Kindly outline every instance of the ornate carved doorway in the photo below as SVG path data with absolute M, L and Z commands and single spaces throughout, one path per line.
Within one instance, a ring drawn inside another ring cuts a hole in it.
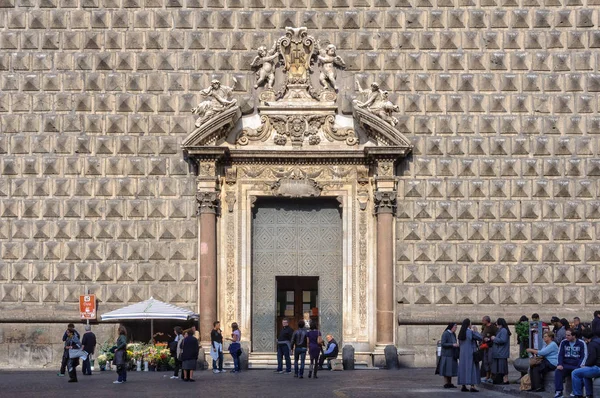
M 342 221 L 341 210 L 337 201 L 329 198 L 307 199 L 263 198 L 257 201 L 254 208 L 252 225 L 252 349 L 256 352 L 270 352 L 275 351 L 277 311 L 277 288 L 276 277 L 281 276 L 319 277 L 317 310 L 320 324 L 319 328 L 325 333 L 330 333 L 339 338 L 342 334 Z

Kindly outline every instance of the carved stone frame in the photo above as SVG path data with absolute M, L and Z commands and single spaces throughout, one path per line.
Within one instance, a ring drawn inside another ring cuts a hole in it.
M 371 275 L 375 266 L 372 255 L 372 248 L 365 242 L 366 255 L 362 257 L 364 262 L 363 281 L 359 280 L 361 268 L 359 265 L 361 248 L 357 245 L 358 221 L 361 212 L 365 214 L 367 234 L 373 231 L 372 212 L 361 210 L 356 195 L 358 183 L 354 182 L 346 182 L 337 189 L 325 188 L 320 196 L 337 198 L 342 209 L 342 227 L 344 235 L 342 241 L 342 290 L 344 294 L 342 299 L 343 329 L 342 341 L 353 344 L 357 350 L 369 350 L 370 337 L 373 333 L 374 300 L 366 293 L 373 290 L 374 280 Z M 252 312 L 252 255 L 251 251 L 252 235 L 252 206 L 257 197 L 273 197 L 272 193 L 264 183 L 264 179 L 238 178 L 235 188 L 237 198 L 234 212 L 237 218 L 238 239 L 234 250 L 238 255 L 237 267 L 238 295 L 238 313 L 235 317 L 248 338 L 252 338 L 251 322 Z M 219 313 L 221 318 L 225 319 L 232 314 L 227 314 L 228 303 L 219 302 Z M 221 281 L 226 277 L 226 268 L 221 261 Z M 361 300 L 365 303 L 360 314 Z M 329 181 L 340 185 L 340 181 Z M 318 181 L 328 183 L 327 179 Z M 260 184 L 264 185 L 264 189 L 260 189 Z M 221 240 L 228 239 L 222 235 Z M 357 166 L 346 166 L 351 169 Z

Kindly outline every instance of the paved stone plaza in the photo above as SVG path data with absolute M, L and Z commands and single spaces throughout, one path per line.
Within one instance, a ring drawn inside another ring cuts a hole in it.
M 260 398 L 277 397 L 335 397 L 340 398 L 363 397 L 375 398 L 382 397 L 459 397 L 465 395 L 457 390 L 449 391 L 442 388 L 442 378 L 434 375 L 432 368 L 415 368 L 395 371 L 373 370 L 366 371 L 322 372 L 317 380 L 305 378 L 301 380 L 291 376 L 275 374 L 269 370 L 254 370 L 235 375 L 230 373 L 216 375 L 208 371 L 197 372 L 195 376 L 196 383 L 184 383 L 179 380 L 168 379 L 173 373 L 151 372 L 132 372 L 128 374 L 128 383 L 120 385 L 111 384 L 117 374 L 113 372 L 100 372 L 88 377 L 80 376 L 77 384 L 67 383 L 67 379 L 57 377 L 55 373 L 49 371 L 27 372 L 0 372 L 0 397 L 38 397 L 50 398 L 68 396 L 80 396 L 85 398 L 114 396 L 141 397 L 233 397 L 237 398 L 252 397 Z M 475 397 L 506 397 L 501 393 L 482 389 Z
M 95 293 L 100 314 L 153 297 L 197 312 L 202 343 L 208 342 L 212 322 L 219 319 L 227 336 L 233 321 L 239 324 L 251 364 L 275 349 L 276 329 L 283 317 L 301 320 L 306 312 L 343 346 L 353 345 L 357 361 L 381 364 L 385 345 L 396 345 L 415 366 L 433 366 L 436 344 L 447 322 L 503 316 L 512 325 L 522 314 L 589 319 L 600 304 L 600 118 L 598 113 L 600 28 L 600 0 L 0 0 L 0 367 L 54 367 L 62 356 L 62 334 L 67 323 L 79 321 L 78 296 Z M 100 341 L 114 340 L 116 325 L 95 326 Z M 149 341 L 151 332 L 136 339 Z M 169 332 L 174 324 L 156 331 Z

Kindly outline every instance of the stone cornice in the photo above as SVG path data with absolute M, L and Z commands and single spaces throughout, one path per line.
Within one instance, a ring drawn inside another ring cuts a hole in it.
M 241 111 L 239 106 L 234 106 L 219 113 L 205 122 L 197 128 L 183 141 L 182 146 L 183 150 L 208 145 L 214 145 L 232 129 L 240 118 L 241 116 Z
M 362 149 L 351 149 L 309 150 L 303 149 L 293 150 L 252 149 L 248 148 L 238 149 L 223 147 L 198 147 L 186 149 L 187 156 L 192 159 L 215 160 L 220 162 L 245 163 L 312 163 L 327 164 L 336 163 L 359 164 L 371 163 L 376 160 L 381 159 L 395 160 L 408 154 L 411 148 L 403 147 L 366 147 Z
M 370 135 L 381 143 L 380 146 L 383 147 L 388 146 L 392 147 L 396 146 L 405 148 L 410 152 L 412 146 L 408 139 L 402 135 L 399 131 L 387 122 L 366 109 L 364 109 L 354 106 L 353 109 L 353 117 L 366 131 Z

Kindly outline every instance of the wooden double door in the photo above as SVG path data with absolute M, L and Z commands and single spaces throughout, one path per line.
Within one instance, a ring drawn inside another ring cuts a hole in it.
M 309 324 L 314 323 L 319 324 L 318 291 L 318 285 L 319 277 L 296 277 L 280 276 L 276 277 L 277 289 L 277 305 L 276 303 L 277 331 L 276 336 L 278 336 L 281 329 L 283 319 L 287 319 L 290 327 L 296 330 L 301 320 L 308 320 Z

